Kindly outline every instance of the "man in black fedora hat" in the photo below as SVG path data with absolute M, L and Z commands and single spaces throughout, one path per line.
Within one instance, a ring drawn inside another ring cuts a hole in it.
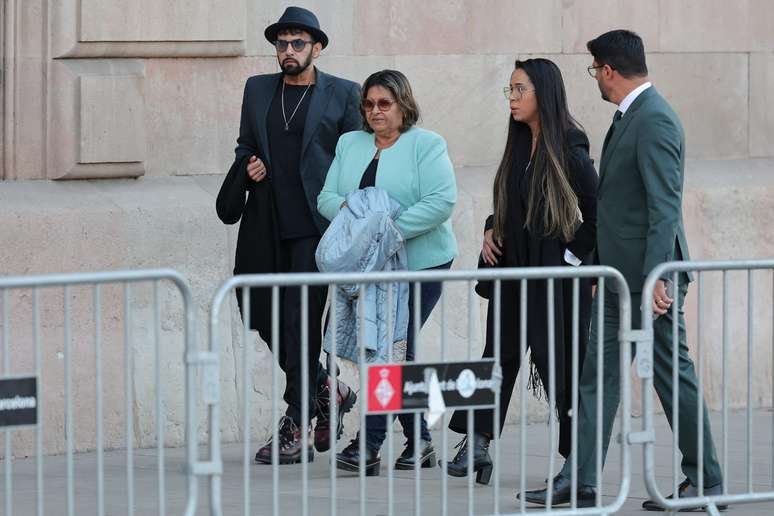
M 217 215 L 226 225 L 241 221 L 237 242 L 234 274 L 293 272 L 316 272 L 315 249 L 329 222 L 317 212 L 316 199 L 324 183 L 340 134 L 361 128 L 359 85 L 324 73 L 313 64 L 329 41 L 313 12 L 297 7 L 288 7 L 279 20 L 265 29 L 265 38 L 275 46 L 281 73 L 251 76 L 245 84 L 235 158 L 217 197 Z M 301 288 L 280 288 L 279 342 L 272 342 L 271 289 L 250 289 L 250 311 L 245 314 L 241 292 L 237 288 L 237 297 L 243 317 L 249 317 L 249 324 L 278 356 L 279 364 L 286 376 L 284 399 L 288 407 L 279 424 L 279 463 L 290 464 L 302 461 L 302 409 L 304 396 L 308 399 L 308 422 L 316 417 L 314 439 L 309 438 L 308 460 L 313 460 L 312 441 L 319 452 L 330 448 L 329 408 L 332 395 L 339 404 L 336 439 L 342 433 L 342 417 L 355 404 L 356 396 L 347 385 L 332 380 L 320 361 L 321 341 L 321 322 L 327 291 L 326 287 L 310 287 L 308 291 L 308 392 L 302 392 L 302 307 Z M 256 462 L 272 463 L 271 440 L 256 453 Z

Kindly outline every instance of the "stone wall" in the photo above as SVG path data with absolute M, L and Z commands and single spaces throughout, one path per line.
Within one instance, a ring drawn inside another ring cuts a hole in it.
M 628 26 L 644 36 L 654 83 L 675 106 L 687 129 L 689 157 L 703 159 L 774 157 L 774 103 L 769 92 L 774 61 L 774 5 L 764 0 L 739 0 L 731 10 L 720 0 L 602 0 L 354 1 L 299 2 L 315 10 L 332 41 L 318 63 L 322 69 L 360 82 L 373 71 L 390 66 L 404 71 L 411 80 L 424 113 L 424 125 L 443 133 L 458 167 L 495 164 L 502 149 L 507 109 L 501 94 L 516 57 L 545 56 L 555 60 L 563 71 L 572 110 L 588 131 L 597 154 L 614 107 L 601 101 L 595 84 L 585 71 L 590 61 L 584 42 L 607 29 Z M 236 132 L 241 92 L 246 76 L 278 70 L 272 47 L 263 37 L 263 28 L 281 15 L 285 2 L 248 0 L 176 0 L 163 3 L 83 0 L 6 2 L 3 20 L 5 65 L 4 70 L 3 178 L 12 179 L 161 176 L 221 173 L 230 158 Z
M 235 228 L 222 226 L 214 214 L 214 196 L 233 155 L 243 86 L 247 76 L 277 71 L 273 48 L 263 39 L 263 29 L 278 18 L 287 4 L 274 0 L 172 0 L 165 2 L 105 0 L 3 0 L 0 27 L 1 80 L 0 129 L 0 275 L 166 266 L 181 270 L 192 282 L 200 319 L 199 340 L 204 342 L 206 313 L 213 291 L 232 269 Z M 422 125 L 441 133 L 448 141 L 461 193 L 453 221 L 462 252 L 454 268 L 475 267 L 481 224 L 489 210 L 491 177 L 503 147 L 508 111 L 501 93 L 516 57 L 544 56 L 555 60 L 563 71 L 572 111 L 588 131 L 595 157 L 615 107 L 603 102 L 585 67 L 591 63 L 584 42 L 607 29 L 626 27 L 638 31 L 645 40 L 652 80 L 679 112 L 687 132 L 689 164 L 685 210 L 692 256 L 697 259 L 761 258 L 774 256 L 771 239 L 774 145 L 774 4 L 765 0 L 737 0 L 732 7 L 719 0 L 428 0 L 424 1 L 323 0 L 296 2 L 314 10 L 332 41 L 318 62 L 320 69 L 360 82 L 372 72 L 390 66 L 408 75 L 423 112 Z M 229 305 L 231 321 L 223 333 L 223 420 L 226 439 L 239 439 L 241 343 L 235 309 Z M 771 404 L 771 276 L 756 276 L 755 398 L 758 403 Z M 47 432 L 62 434 L 61 317 L 51 317 L 44 343 L 44 393 L 55 407 L 46 413 Z M 165 355 L 170 421 L 169 444 L 182 442 L 182 368 L 179 325 L 170 323 L 162 334 L 171 341 Z M 137 443 L 149 444 L 154 355 L 142 342 L 134 347 Z M 719 400 L 719 284 L 707 277 L 706 390 L 714 407 Z M 269 355 L 261 343 L 250 348 L 255 396 L 254 429 L 267 425 Z M 746 371 L 745 277 L 734 277 L 734 371 Z M 93 349 L 84 343 L 74 377 L 86 414 L 93 406 Z M 11 364 L 14 372 L 29 368 L 29 336 L 21 323 L 12 331 Z M 461 358 L 466 350 L 467 324 L 463 317 L 449 317 L 450 350 Z M 437 313 L 424 333 L 427 359 L 438 356 L 439 317 Z M 450 310 L 468 303 L 463 285 L 451 288 Z M 87 421 L 77 435 L 79 449 L 92 447 L 93 437 Z M 123 405 L 120 383 L 105 393 L 117 408 Z M 90 320 L 86 301 L 74 303 L 77 320 Z M 695 292 L 689 300 L 689 324 L 695 340 Z M 734 381 L 733 401 L 744 400 L 744 382 Z M 116 409 L 113 439 L 121 443 L 120 411 Z M 46 445 L 51 452 L 62 450 L 60 438 L 50 437 Z M 23 299 L 11 298 L 24 323 Z M 528 407 L 534 417 L 542 415 L 541 402 Z M 30 443 L 27 432 L 18 432 L 18 444 Z M 481 317 L 474 321 L 480 347 Z M 90 324 L 83 322 L 80 330 L 85 340 Z M 109 341 L 121 345 L 118 328 Z M 122 369 L 120 353 L 110 365 Z M 51 314 L 55 314 L 60 299 L 52 299 Z

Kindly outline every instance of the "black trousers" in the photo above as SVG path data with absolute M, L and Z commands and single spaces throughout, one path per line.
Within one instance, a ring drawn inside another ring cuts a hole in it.
M 562 373 L 566 388 L 557 394 L 559 437 L 558 450 L 562 456 L 567 457 L 571 451 L 571 418 L 568 411 L 572 401 L 572 280 L 563 280 L 561 284 L 563 305 L 558 306 L 554 316 L 562 323 L 564 339 L 555 341 L 556 348 L 565 358 Z M 499 400 L 500 410 L 499 431 L 502 433 L 511 399 L 516 383 L 521 364 L 519 339 L 508 339 L 501 337 L 501 344 L 504 350 L 501 354 L 502 382 Z M 588 339 L 591 315 L 591 280 L 584 279 L 579 282 L 579 306 L 578 349 L 579 379 L 582 372 Z M 490 409 L 474 410 L 474 432 L 494 437 L 494 410 Z M 490 358 L 494 356 L 494 334 L 493 330 L 494 312 L 494 304 L 491 300 L 488 305 L 487 318 L 487 338 L 482 358 Z M 449 428 L 458 433 L 467 433 L 467 410 L 456 410 L 450 419 Z M 546 341 L 532 342 L 526 341 L 527 350 L 533 346 L 547 346 Z M 548 377 L 547 371 L 539 371 L 541 380 Z M 522 374 L 530 374 L 528 363 L 526 369 Z M 503 314 L 501 321 L 512 315 Z M 510 346 L 511 350 L 505 350 L 505 346 Z
M 302 349 L 301 330 L 302 312 L 301 287 L 280 288 L 279 364 L 286 377 L 286 386 L 283 398 L 287 405 L 286 415 L 290 417 L 300 426 L 302 419 Z M 320 363 L 321 345 L 321 319 L 327 294 L 327 287 L 310 287 L 308 289 L 308 390 L 307 395 L 309 400 L 308 411 L 310 421 L 316 414 L 317 393 L 324 384 L 328 375 L 327 369 Z M 320 237 L 308 237 L 280 241 L 280 256 L 281 272 L 319 272 L 315 260 L 315 253 Z

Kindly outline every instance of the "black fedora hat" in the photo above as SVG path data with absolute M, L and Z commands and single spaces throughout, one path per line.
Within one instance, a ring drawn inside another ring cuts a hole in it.
M 290 6 L 286 9 L 283 14 L 277 22 L 267 27 L 264 33 L 267 40 L 272 43 L 277 40 L 277 35 L 280 30 L 295 28 L 304 30 L 308 32 L 325 48 L 328 44 L 328 37 L 320 28 L 318 18 L 310 11 L 303 8 Z

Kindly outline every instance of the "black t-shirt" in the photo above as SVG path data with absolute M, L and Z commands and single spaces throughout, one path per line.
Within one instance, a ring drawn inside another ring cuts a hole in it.
M 376 176 L 378 163 L 378 158 L 374 158 L 370 163 L 364 172 L 359 185 L 359 189 L 363 189 L 367 187 L 374 187 L 375 185 Z
M 269 109 L 267 120 L 267 132 L 271 158 L 271 176 L 273 189 L 276 201 L 280 238 L 284 239 L 319 236 L 320 233 L 313 220 L 300 176 L 300 160 L 304 127 L 314 87 L 301 86 L 285 85 L 284 100 L 285 117 L 283 117 L 281 97 L 283 84 L 281 80 Z M 285 119 L 288 119 L 288 130 L 285 129 Z

